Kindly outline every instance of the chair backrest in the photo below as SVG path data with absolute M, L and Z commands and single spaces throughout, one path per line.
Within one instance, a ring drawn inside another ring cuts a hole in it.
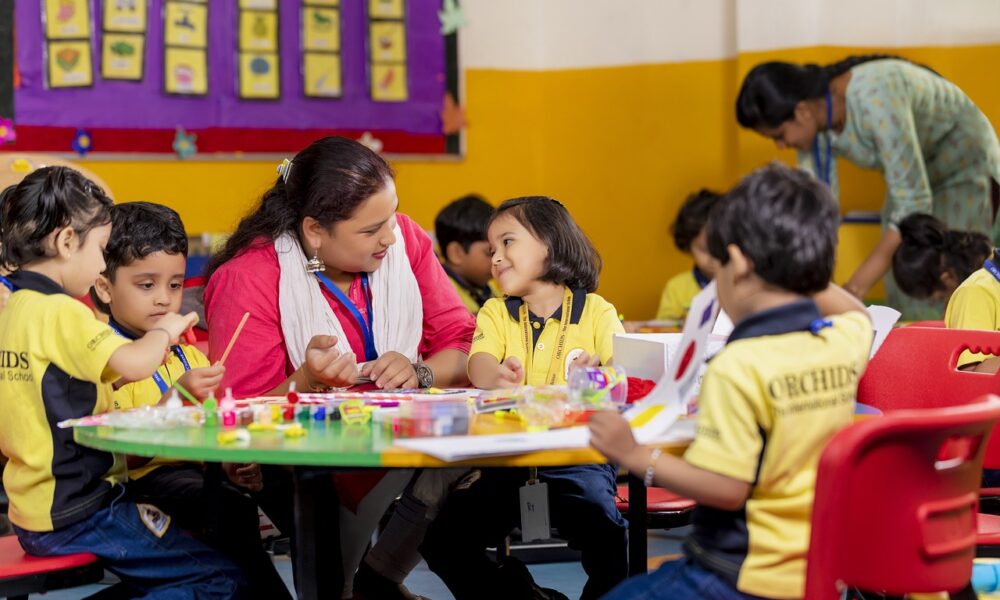
M 976 543 L 976 518 L 981 465 L 987 436 L 1000 416 L 1000 398 L 991 395 L 980 402 L 957 407 L 893 412 L 882 417 L 858 422 L 835 435 L 822 453 L 818 469 L 810 545 L 807 558 L 806 599 L 815 600 L 838 599 L 844 586 L 893 595 L 921 592 L 956 591 L 969 584 Z
M 859 383 L 856 401 L 887 412 L 900 409 L 929 408 L 967 404 L 988 393 L 1000 393 L 1000 374 L 988 374 L 957 370 L 955 366 L 961 353 L 966 349 L 992 354 L 1000 354 L 1000 332 L 935 328 L 906 327 L 893 329 L 869 364 Z M 987 452 L 984 464 L 988 468 L 1000 467 L 1000 436 L 995 436 Z
M 924 321 L 919 321 L 911 322 L 905 325 L 907 327 L 914 327 L 937 328 L 943 328 L 947 326 L 943 320 L 926 320 Z

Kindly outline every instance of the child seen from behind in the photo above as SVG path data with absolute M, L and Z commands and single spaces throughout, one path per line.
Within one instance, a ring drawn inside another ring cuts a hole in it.
M 712 210 L 707 234 L 721 306 L 736 324 L 725 347 L 711 360 L 699 392 L 697 437 L 681 459 L 637 444 L 627 422 L 617 413 L 599 413 L 590 420 L 591 445 L 625 468 L 698 503 L 682 559 L 668 563 L 648 575 L 632 578 L 607 595 L 608 599 L 799 598 L 803 595 L 811 512 L 818 459 L 828 439 L 852 422 L 857 383 L 866 365 L 873 336 L 872 326 L 863 305 L 831 282 L 840 216 L 828 188 L 807 174 L 774 164 L 749 175 Z

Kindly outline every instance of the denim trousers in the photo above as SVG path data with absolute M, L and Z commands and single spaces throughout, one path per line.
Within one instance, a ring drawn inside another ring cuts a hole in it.
M 36 532 L 14 527 L 21 545 L 29 555 L 50 556 L 87 552 L 99 557 L 107 569 L 119 577 L 125 584 L 141 593 L 144 598 L 168 600 L 240 598 L 248 594 L 240 569 L 222 555 L 183 532 L 155 507 L 137 504 L 124 498 L 124 489 L 119 487 L 112 491 L 114 498 L 107 507 L 76 523 L 50 532 Z

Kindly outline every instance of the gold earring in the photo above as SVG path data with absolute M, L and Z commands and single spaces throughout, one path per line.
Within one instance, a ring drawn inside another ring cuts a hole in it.
M 307 261 L 306 268 L 307 273 L 314 273 L 321 272 L 325 270 L 325 265 L 323 261 L 318 257 L 318 249 L 319 248 L 315 249 L 313 258 L 312 258 Z

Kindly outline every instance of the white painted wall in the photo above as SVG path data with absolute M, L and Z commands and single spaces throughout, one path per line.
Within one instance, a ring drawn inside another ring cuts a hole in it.
M 1000 0 L 461 0 L 467 24 L 459 34 L 463 66 L 476 69 L 549 70 L 722 59 L 743 52 L 824 45 L 851 46 L 956 46 L 1000 43 Z

